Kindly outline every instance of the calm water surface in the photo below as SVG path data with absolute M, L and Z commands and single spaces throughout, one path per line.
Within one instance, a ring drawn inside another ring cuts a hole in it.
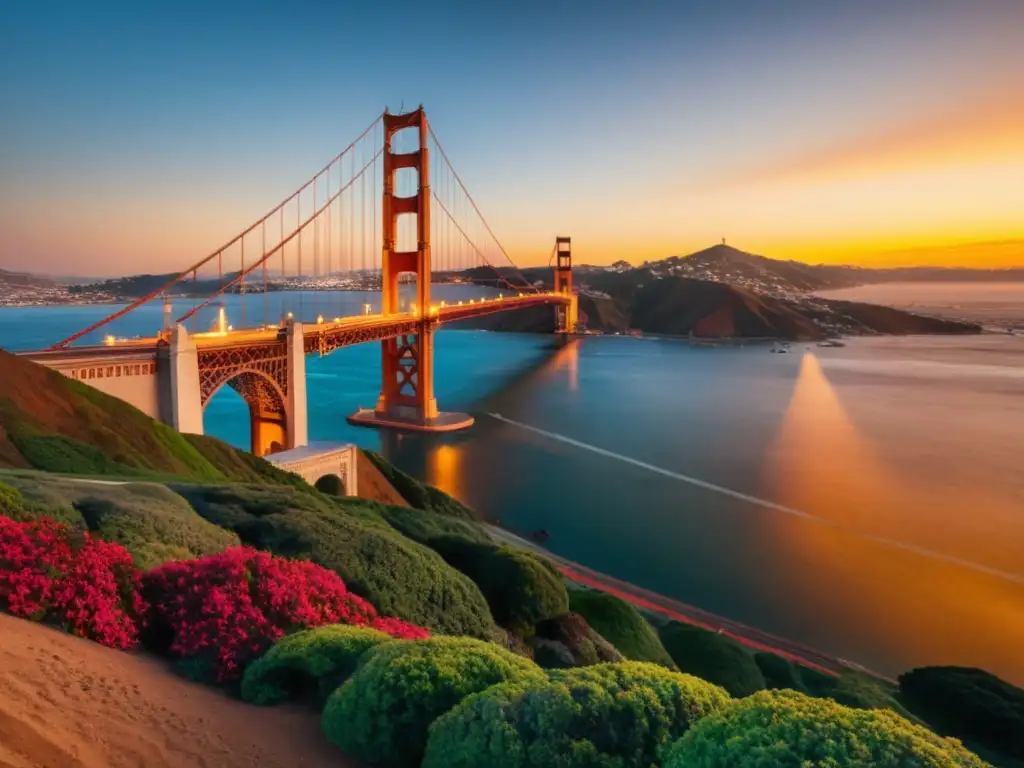
M 799 641 L 889 674 L 924 664 L 974 664 L 1024 685 L 1024 337 L 862 339 L 836 350 L 796 345 L 789 355 L 771 355 L 765 347 L 693 348 L 676 341 L 586 337 L 559 348 L 547 337 L 444 330 L 437 338 L 437 396 L 442 407 L 474 412 L 478 424 L 466 433 L 445 437 L 399 436 L 351 427 L 344 420 L 356 407 L 374 403 L 379 385 L 379 348 L 371 343 L 307 361 L 311 440 L 348 440 L 385 452 L 401 465 L 517 530 L 548 529 L 550 547 L 563 556 L 723 615 Z M 0 345 L 22 348 L 49 343 L 110 308 L 0 309 Z M 247 448 L 246 406 L 225 387 L 205 410 L 206 431 Z

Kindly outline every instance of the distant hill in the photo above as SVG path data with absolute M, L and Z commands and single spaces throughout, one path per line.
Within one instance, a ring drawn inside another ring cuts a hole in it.
M 725 244 L 719 244 L 686 256 L 673 256 L 659 261 L 647 262 L 640 268 L 654 275 L 686 277 L 732 284 L 762 292 L 775 293 L 809 292 L 887 282 L 961 282 L 1024 281 L 1024 269 L 982 269 L 942 267 L 865 268 L 846 265 L 815 265 L 797 261 L 773 259 L 749 253 Z
M 579 298 L 580 317 L 588 329 L 611 333 L 624 333 L 633 328 L 644 333 L 670 335 L 693 335 L 697 338 L 775 338 L 799 340 L 822 339 L 832 335 L 899 334 L 951 334 L 980 332 L 980 326 L 926 317 L 891 308 L 853 302 L 827 300 L 812 296 L 780 298 L 725 283 L 677 277 L 656 277 L 640 269 L 624 273 L 602 273 L 601 279 L 593 282 L 608 296 L 600 298 L 582 293 Z M 456 324 L 457 327 L 520 332 L 553 332 L 554 312 L 546 306 L 487 316 Z
M 267 462 L 210 437 L 180 434 L 165 424 L 153 420 L 127 403 L 30 361 L 0 350 L 0 468 L 30 468 L 61 473 L 134 477 L 161 476 L 210 481 L 234 480 L 252 482 L 293 483 L 294 476 L 279 470 Z
M 44 288 L 54 288 L 58 285 L 53 279 L 43 276 L 22 272 L 16 272 L 0 269 L 0 289 L 6 286 L 31 287 Z
M 145 296 L 159 289 L 178 276 L 178 273 L 154 274 L 146 274 L 108 279 L 93 283 L 67 286 L 70 294 L 103 292 L 126 299 L 132 299 Z M 235 279 L 239 273 L 235 271 L 226 273 L 223 278 L 191 280 L 185 280 L 167 290 L 168 295 L 204 295 L 214 292 L 223 284 Z

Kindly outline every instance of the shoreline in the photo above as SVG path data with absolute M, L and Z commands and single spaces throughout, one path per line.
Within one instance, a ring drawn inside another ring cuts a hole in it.
M 847 670 L 859 672 L 895 686 L 896 681 L 856 663 L 815 649 L 803 644 L 710 612 L 616 578 L 560 556 L 548 549 L 522 536 L 493 523 L 485 522 L 484 526 L 491 537 L 498 542 L 535 551 L 554 562 L 564 577 L 578 584 L 610 593 L 630 603 L 642 612 L 653 612 L 665 618 L 697 626 L 730 637 L 753 651 L 766 651 L 834 677 Z

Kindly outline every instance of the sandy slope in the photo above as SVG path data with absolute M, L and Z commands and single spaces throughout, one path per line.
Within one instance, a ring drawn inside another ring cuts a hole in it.
M 301 707 L 259 708 L 234 700 L 214 688 L 190 683 L 176 676 L 160 660 L 116 651 L 28 622 L 0 615 L 0 768 L 120 768 L 253 766 L 319 768 L 357 766 L 328 743 L 320 730 L 318 713 Z

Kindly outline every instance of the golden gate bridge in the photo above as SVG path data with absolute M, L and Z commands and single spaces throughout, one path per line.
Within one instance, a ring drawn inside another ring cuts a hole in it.
M 501 244 L 449 160 L 421 108 L 405 114 L 381 113 L 362 134 L 288 197 L 225 244 L 138 299 L 45 350 L 25 353 L 29 358 L 126 401 L 183 432 L 202 434 L 202 410 L 225 383 L 238 391 L 249 407 L 252 452 L 263 455 L 307 444 L 305 355 L 325 355 L 343 346 L 380 341 L 382 383 L 377 405 L 350 415 L 352 423 L 421 431 L 447 431 L 469 427 L 474 420 L 466 414 L 440 412 L 434 394 L 434 333 L 443 323 L 542 305 L 554 307 L 556 332 L 572 333 L 578 320 L 569 237 L 555 239 L 552 290 L 541 290 L 525 278 Z M 121 340 L 109 332 L 123 318 L 145 306 L 164 302 L 164 324 L 150 336 Z M 474 284 L 493 287 L 488 296 L 460 301 L 435 301 L 431 283 L 454 281 L 469 270 Z M 302 288 L 380 286 L 380 305 L 366 304 L 355 314 L 341 292 Z M 185 299 L 189 309 L 174 318 L 170 296 Z M 238 294 L 228 323 L 225 297 Z

